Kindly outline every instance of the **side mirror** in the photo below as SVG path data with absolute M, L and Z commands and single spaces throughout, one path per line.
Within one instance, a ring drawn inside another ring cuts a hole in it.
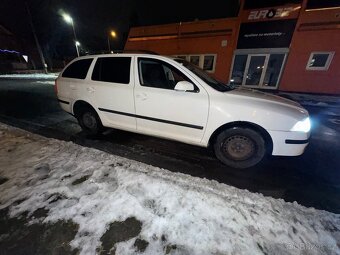
M 176 85 L 174 89 L 174 90 L 179 91 L 194 91 L 194 85 L 191 83 L 187 81 L 179 81 Z

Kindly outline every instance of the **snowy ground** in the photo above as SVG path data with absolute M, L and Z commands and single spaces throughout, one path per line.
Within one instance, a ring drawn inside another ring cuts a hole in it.
M 10 216 L 14 218 L 27 211 L 29 216 L 43 207 L 47 214 L 41 219 L 32 218 L 31 223 L 44 223 L 70 220 L 79 226 L 71 246 L 80 250 L 80 254 L 94 254 L 103 251 L 104 241 L 107 248 L 109 235 L 123 236 L 125 230 L 119 231 L 119 222 L 124 222 L 126 228 L 132 222 L 142 223 L 139 229 L 127 239 L 121 239 L 110 246 L 118 254 L 285 254 L 340 254 L 340 215 L 301 206 L 296 203 L 289 203 L 208 180 L 171 172 L 68 142 L 45 138 L 0 124 L 0 179 L 0 210 L 10 207 Z M 136 249 L 136 243 L 144 244 L 143 249 Z M 1 235 L 0 242 L 8 237 Z
M 55 79 L 58 77 L 59 73 L 50 73 L 46 74 L 42 73 L 33 73 L 31 74 L 6 74 L 0 75 L 0 79 L 2 78 L 6 79 L 25 80 L 30 80 L 35 82 L 35 83 L 47 85 L 54 85 L 55 83 Z
M 42 73 L 34 73 L 30 74 L 4 74 L 0 75 L 0 78 L 4 78 L 21 79 L 56 79 L 59 74 L 60 73 L 50 73 L 46 74 Z

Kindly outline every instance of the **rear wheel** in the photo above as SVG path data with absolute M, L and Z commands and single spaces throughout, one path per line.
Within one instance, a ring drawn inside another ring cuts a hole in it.
M 235 127 L 233 128 L 227 129 L 221 132 L 217 137 L 214 144 L 214 149 L 216 157 L 225 164 L 234 168 L 248 168 L 253 166 L 260 162 L 263 158 L 266 153 L 266 146 L 264 138 L 257 132 L 249 128 L 239 127 Z
M 98 115 L 97 114 L 91 107 L 83 107 L 79 112 L 76 117 L 77 117 L 78 122 L 82 129 L 86 134 L 93 135 L 97 135 L 103 132 L 103 127 Z

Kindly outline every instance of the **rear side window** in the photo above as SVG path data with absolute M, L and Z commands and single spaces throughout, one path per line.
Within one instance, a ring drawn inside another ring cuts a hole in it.
M 90 66 L 93 60 L 92 58 L 88 59 L 84 59 L 78 60 L 74 62 L 66 68 L 62 75 L 62 77 L 72 78 L 79 79 L 85 79 Z
M 117 83 L 126 84 L 130 84 L 130 75 L 131 57 L 104 57 L 102 58 L 98 58 L 93 71 L 92 76 L 92 80 L 99 81 Z

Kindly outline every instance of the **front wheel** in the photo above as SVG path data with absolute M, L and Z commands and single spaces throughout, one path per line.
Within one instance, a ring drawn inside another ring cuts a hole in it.
M 221 132 L 217 137 L 214 144 L 214 149 L 216 157 L 225 164 L 234 168 L 240 168 L 242 169 L 251 167 L 257 164 L 262 160 L 266 153 L 266 146 L 265 141 L 261 135 L 257 132 L 249 128 L 237 127 L 227 129 Z

